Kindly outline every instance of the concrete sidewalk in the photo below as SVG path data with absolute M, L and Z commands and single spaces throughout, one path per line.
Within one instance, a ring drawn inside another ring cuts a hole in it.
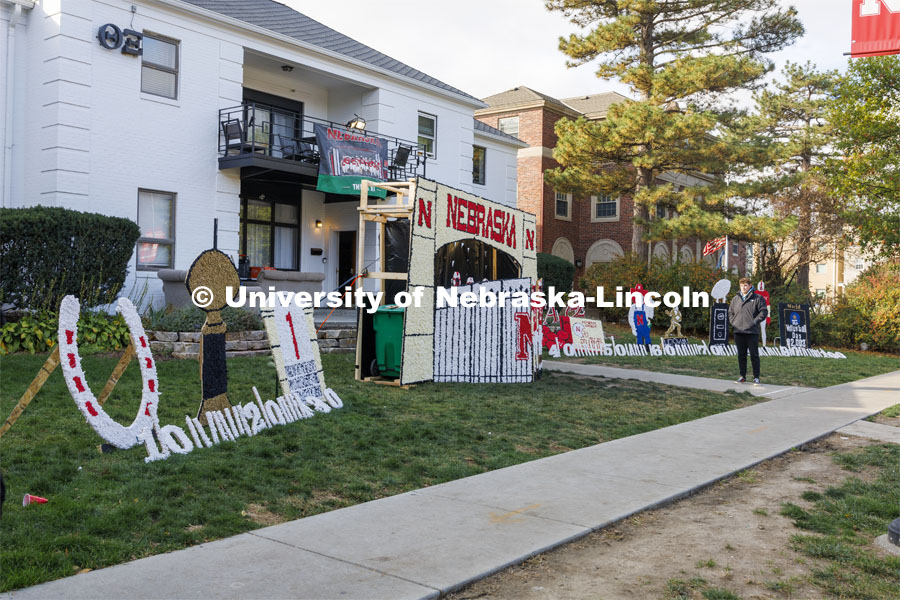
M 900 371 L 843 385 L 797 393 L 760 404 L 487 473 L 263 529 L 195 547 L 63 579 L 2 596 L 6 598 L 391 598 L 432 598 L 642 510 L 680 498 L 701 487 L 898 403 Z
M 755 396 L 773 399 L 810 391 L 817 388 L 763 384 L 758 385 L 748 384 L 738 384 L 730 380 L 673 374 L 669 373 L 595 365 L 581 364 L 559 361 L 545 360 L 542 364 L 544 369 L 548 371 L 569 373 L 582 376 L 627 379 L 632 379 L 689 388 L 721 392 L 729 391 L 748 392 Z

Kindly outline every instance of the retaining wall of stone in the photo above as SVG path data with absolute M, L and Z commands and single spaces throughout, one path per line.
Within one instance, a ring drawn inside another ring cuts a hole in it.
M 199 355 L 200 332 L 181 332 L 147 331 L 151 348 L 155 352 L 162 354 L 171 354 L 172 357 L 180 359 L 197 359 Z M 265 330 L 256 330 L 252 331 L 226 332 L 226 357 L 232 357 L 266 355 L 270 353 L 269 342 Z M 324 329 L 318 332 L 318 344 L 321 353 L 348 353 L 355 352 L 356 342 L 356 329 Z

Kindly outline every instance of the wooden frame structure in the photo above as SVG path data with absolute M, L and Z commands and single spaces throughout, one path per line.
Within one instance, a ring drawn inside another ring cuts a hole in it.
M 411 218 L 413 211 L 416 192 L 416 179 L 401 182 L 378 182 L 363 180 L 361 184 L 356 256 L 357 260 L 356 272 L 359 276 L 354 283 L 354 289 L 363 289 L 365 279 L 379 280 L 381 293 L 385 291 L 384 280 L 396 280 L 407 281 L 408 272 L 386 272 L 385 239 L 385 226 L 389 218 Z M 378 271 L 365 272 L 366 222 L 377 222 L 379 244 Z M 361 368 L 362 356 L 361 332 L 363 331 L 363 314 L 360 310 L 358 317 L 358 331 L 355 367 L 355 380 L 363 380 Z M 395 196 L 389 196 L 385 199 L 370 200 L 368 191 L 372 188 L 382 189 Z M 364 380 L 393 385 L 400 385 L 398 381 L 368 377 Z

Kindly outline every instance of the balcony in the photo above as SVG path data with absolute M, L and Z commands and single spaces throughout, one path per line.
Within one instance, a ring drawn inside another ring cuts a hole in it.
M 318 175 L 318 167 L 321 156 L 314 132 L 314 125 L 319 124 L 343 130 L 348 129 L 345 125 L 253 102 L 246 102 L 239 106 L 219 110 L 219 169 L 225 169 L 250 167 L 256 170 L 273 170 L 293 173 L 310 183 L 314 183 Z M 388 140 L 388 159 L 385 168 L 389 180 L 398 181 L 425 175 L 427 157 L 424 147 L 414 142 L 366 130 L 364 133 Z

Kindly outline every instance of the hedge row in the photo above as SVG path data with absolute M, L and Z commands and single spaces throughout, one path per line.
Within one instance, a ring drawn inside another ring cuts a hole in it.
M 21 309 L 56 310 L 62 297 L 68 294 L 77 295 L 86 307 L 110 302 L 124 285 L 128 263 L 140 234 L 139 226 L 129 219 L 82 212 L 62 208 L 37 206 L 29 208 L 0 208 L 0 301 L 12 304 Z

